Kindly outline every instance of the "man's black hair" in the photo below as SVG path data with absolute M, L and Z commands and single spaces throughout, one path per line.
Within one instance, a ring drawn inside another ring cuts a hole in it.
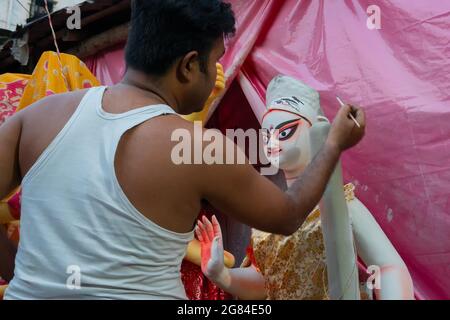
M 209 54 L 216 40 L 233 35 L 235 31 L 235 20 L 231 5 L 220 0 L 133 0 L 132 5 L 131 23 L 125 55 L 127 66 L 145 73 L 158 76 L 163 75 L 173 64 L 179 58 L 191 51 L 199 51 L 199 56 L 201 71 L 206 73 Z

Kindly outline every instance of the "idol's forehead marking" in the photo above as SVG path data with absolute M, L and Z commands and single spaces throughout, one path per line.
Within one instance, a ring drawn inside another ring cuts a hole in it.
M 304 104 L 300 99 L 294 96 L 290 97 L 285 97 L 278 99 L 274 101 L 274 104 L 288 105 L 295 108 L 298 108 L 298 103 Z

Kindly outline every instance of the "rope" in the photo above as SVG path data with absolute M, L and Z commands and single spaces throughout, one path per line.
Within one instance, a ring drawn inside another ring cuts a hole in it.
M 48 6 L 48 1 L 44 0 L 46 13 L 48 18 L 49 24 L 51 31 L 53 39 L 57 54 L 57 59 L 60 67 L 60 71 L 62 76 L 69 91 L 71 91 L 71 89 L 63 71 L 63 67 L 59 48 L 57 41 L 56 36 L 53 25 L 50 12 Z
M 60 54 L 59 48 L 58 46 L 55 33 L 52 22 L 51 15 L 48 8 L 48 1 L 46 0 L 44 0 L 45 4 L 45 8 L 49 22 L 49 23 L 51 30 L 54 42 L 54 44 L 59 58 Z

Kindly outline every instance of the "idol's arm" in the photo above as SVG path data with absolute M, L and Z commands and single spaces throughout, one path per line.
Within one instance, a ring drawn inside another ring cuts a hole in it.
M 224 257 L 222 242 L 222 238 L 220 226 L 214 215 L 211 221 L 205 217 L 197 223 L 196 234 L 201 244 L 202 258 L 202 270 L 207 277 L 220 288 L 234 296 L 244 300 L 260 300 L 266 298 L 265 281 L 261 273 L 258 272 L 254 266 L 243 268 L 229 268 L 224 265 L 223 257 Z
M 404 262 L 386 235 L 367 208 L 356 198 L 348 202 L 349 213 L 352 220 L 354 235 L 358 254 L 367 266 L 376 266 L 380 268 L 380 285 L 378 289 L 375 285 L 375 293 L 380 300 L 407 300 L 414 299 L 414 291 L 412 279 Z
M 228 273 L 228 281 L 221 283 L 217 283 L 217 285 L 227 292 L 243 300 L 262 300 L 266 298 L 265 280 L 262 274 L 252 265 L 252 266 L 244 268 L 234 268 L 230 269 L 226 268 Z
M 189 244 L 186 252 L 185 259 L 190 262 L 198 266 L 201 266 L 201 246 L 200 242 L 196 239 L 193 239 Z M 229 268 L 233 267 L 235 263 L 235 259 L 233 255 L 229 252 L 224 250 L 224 265 Z

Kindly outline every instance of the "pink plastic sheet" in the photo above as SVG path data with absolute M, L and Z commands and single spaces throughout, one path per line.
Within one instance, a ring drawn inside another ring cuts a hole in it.
M 236 105 L 236 99 L 225 99 L 217 108 L 234 110 L 251 106 L 257 119 L 261 118 L 264 108 L 265 87 L 276 74 L 287 74 L 298 78 L 320 91 L 323 110 L 332 119 L 338 108 L 336 94 L 348 102 L 361 105 L 367 112 L 367 133 L 363 142 L 343 156 L 345 179 L 357 185 L 356 195 L 371 211 L 407 264 L 413 277 L 417 297 L 421 299 L 450 299 L 450 91 L 450 2 L 438 0 L 380 1 L 231 0 L 238 19 L 238 34 L 227 43 L 228 51 L 223 59 L 229 86 L 234 79 L 239 83 L 247 101 Z M 88 66 L 95 64 L 95 73 L 104 84 L 111 84 L 119 80 L 123 67 L 123 50 L 117 48 L 108 54 L 87 59 Z M 381 29 L 369 30 L 367 26 L 367 7 L 377 4 L 381 11 Z M 216 111 L 211 119 L 220 128 L 221 123 Z M 229 94 L 234 95 L 238 90 L 231 90 Z
M 441 1 L 309 1 L 272 1 L 274 9 L 263 24 L 245 25 L 259 36 L 243 65 L 238 79 L 258 118 L 264 110 L 260 101 L 264 101 L 265 88 L 273 76 L 281 73 L 297 77 L 320 91 L 322 104 L 327 116 L 332 118 L 339 107 L 334 97 L 338 93 L 344 100 L 364 106 L 368 119 L 367 135 L 362 144 L 345 154 L 343 160 L 346 180 L 354 182 L 358 186 L 357 195 L 370 209 L 404 259 L 410 269 L 419 298 L 450 298 L 450 173 L 450 89 L 450 3 Z M 379 6 L 381 15 L 381 30 L 367 29 L 367 8 L 375 3 Z M 231 1 L 241 22 L 255 13 L 256 7 L 242 5 L 243 1 Z M 225 66 L 233 65 L 233 54 L 224 58 Z M 248 1 L 260 4 L 261 13 L 268 4 L 258 1 Z M 239 44 L 247 42 L 241 37 L 233 40 Z
M 120 44 L 106 50 L 99 52 L 95 55 L 84 60 L 87 66 L 91 71 L 103 85 L 112 85 L 120 81 L 125 72 L 124 51 L 124 44 Z

